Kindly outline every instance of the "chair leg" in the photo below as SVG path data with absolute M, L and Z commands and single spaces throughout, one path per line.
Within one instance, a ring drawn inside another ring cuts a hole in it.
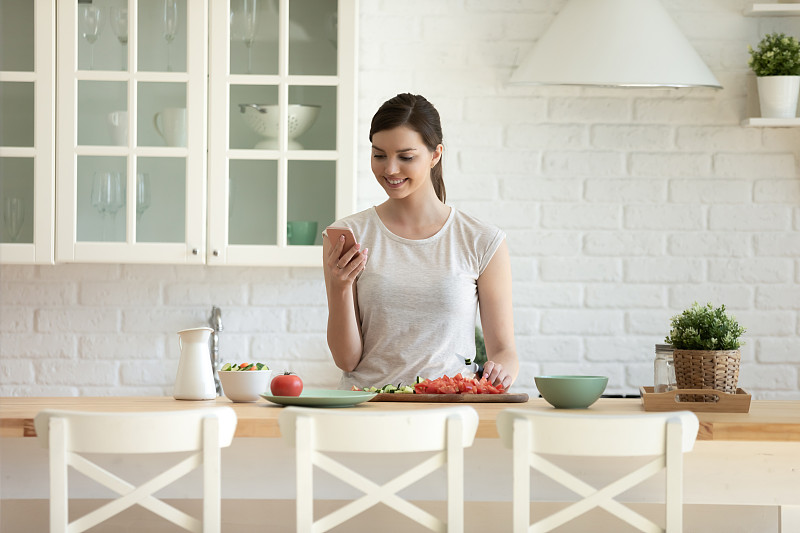
M 513 533 L 527 533 L 530 526 L 530 480 L 531 472 L 529 456 L 530 452 L 530 439 L 531 423 L 526 420 L 518 419 L 513 422 L 513 463 L 512 478 L 513 494 L 512 498 L 513 518 Z
M 208 417 L 203 420 L 203 527 L 203 533 L 220 533 L 221 529 L 221 454 L 219 444 L 219 419 L 215 417 Z
M 787 533 L 800 531 L 800 505 L 782 505 L 778 507 L 779 514 L 778 533 Z
M 682 490 L 683 477 L 682 444 L 682 426 L 679 419 L 672 419 L 667 422 L 666 463 L 666 533 L 682 533 L 682 523 L 683 497 Z
M 313 491 L 313 460 L 311 446 L 311 441 L 313 434 L 312 419 L 300 416 L 296 419 L 296 525 L 298 533 L 310 533 L 314 522 L 313 507 L 314 496 Z
M 464 480 L 463 469 L 464 457 L 462 442 L 462 423 L 460 417 L 452 416 L 447 419 L 447 487 L 448 494 L 447 513 L 447 533 L 464 533 Z
M 66 446 L 66 422 L 62 419 L 51 417 L 49 431 L 50 511 L 50 533 L 66 533 L 68 528 L 68 495 L 67 472 L 68 466 Z

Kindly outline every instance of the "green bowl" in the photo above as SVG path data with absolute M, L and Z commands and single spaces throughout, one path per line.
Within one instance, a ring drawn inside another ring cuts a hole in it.
M 608 378 L 603 376 L 561 375 L 554 375 L 550 376 L 538 376 L 534 378 L 537 388 L 546 401 L 556 408 L 573 409 L 580 409 L 590 407 L 601 395 L 607 386 Z

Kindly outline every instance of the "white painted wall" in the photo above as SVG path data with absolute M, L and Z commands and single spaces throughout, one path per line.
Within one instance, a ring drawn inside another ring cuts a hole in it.
M 748 329 L 739 384 L 761 398 L 800 398 L 800 130 L 741 128 L 748 104 L 747 44 L 755 44 L 763 33 L 780 29 L 800 36 L 800 19 L 755 19 L 741 16 L 744 0 L 662 0 L 726 89 L 722 90 L 636 90 L 512 87 L 505 85 L 519 55 L 526 52 L 565 2 L 561 0 L 361 0 L 359 93 L 359 209 L 382 201 L 383 195 L 369 171 L 368 123 L 381 102 L 399 92 L 423 93 L 441 110 L 446 140 L 445 175 L 449 203 L 506 229 L 512 255 L 516 333 L 522 369 L 516 388 L 533 393 L 533 376 L 542 373 L 589 373 L 610 375 L 608 392 L 631 393 L 650 381 L 653 346 L 667 335 L 669 318 L 694 301 L 724 303 Z M 321 269 L 232 268 L 108 265 L 61 265 L 52 267 L 4 266 L 0 269 L 0 396 L 170 394 L 179 355 L 175 331 L 205 323 L 213 303 L 223 310 L 222 356 L 228 360 L 262 360 L 276 370 L 291 369 L 304 377 L 308 386 L 334 386 L 338 376 L 325 343 L 326 305 Z

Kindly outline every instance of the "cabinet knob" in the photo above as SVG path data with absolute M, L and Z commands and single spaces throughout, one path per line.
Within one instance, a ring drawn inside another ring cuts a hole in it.
M 193 248 L 192 250 L 192 254 L 194 255 L 198 255 L 198 250 L 197 248 Z
M 219 251 L 217 250 L 213 250 L 213 252 L 212 252 L 215 257 L 218 257 L 219 255 Z

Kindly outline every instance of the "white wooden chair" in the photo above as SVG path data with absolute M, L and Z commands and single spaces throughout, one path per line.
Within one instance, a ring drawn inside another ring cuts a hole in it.
M 279 417 L 280 430 L 289 445 L 296 448 L 297 513 L 297 531 L 304 533 L 319 533 L 327 531 L 379 503 L 383 503 L 433 531 L 462 532 L 464 527 L 463 498 L 464 484 L 463 449 L 472 445 L 478 424 L 478 413 L 470 406 L 454 406 L 445 408 L 386 411 L 377 412 L 364 409 L 334 410 L 292 407 L 284 408 Z M 439 452 L 384 484 L 379 485 L 327 455 L 337 452 L 376 453 Z M 447 523 L 398 496 L 398 492 L 444 465 L 447 471 Z M 313 514 L 313 469 L 314 465 L 361 491 L 364 495 L 316 521 Z
M 137 504 L 189 531 L 201 533 L 219 532 L 221 527 L 220 474 L 220 448 L 230 446 L 237 422 L 235 411 L 228 407 L 166 412 L 79 412 L 55 410 L 44 410 L 35 417 L 35 429 L 40 443 L 49 450 L 50 490 L 50 533 L 80 533 Z M 82 454 L 159 454 L 174 452 L 197 452 L 137 487 L 86 458 Z M 68 510 L 68 470 L 70 466 L 91 479 L 109 488 L 122 496 L 69 523 Z M 201 521 L 155 498 L 153 494 L 201 465 L 203 472 L 203 516 Z
M 666 532 L 680 533 L 682 529 L 682 499 L 683 453 L 692 450 L 697 434 L 699 425 L 697 417 L 688 411 L 618 415 L 585 414 L 562 411 L 538 411 L 519 409 L 506 409 L 497 416 L 497 428 L 503 444 L 513 450 L 513 533 L 549 531 L 596 507 L 600 507 L 642 531 L 651 532 L 665 531 L 656 524 L 615 500 L 616 496 L 666 468 Z M 543 454 L 566 456 L 626 457 L 658 456 L 653 460 L 600 489 L 595 488 L 543 457 Z M 530 468 L 534 468 L 580 495 L 583 499 L 530 525 Z

